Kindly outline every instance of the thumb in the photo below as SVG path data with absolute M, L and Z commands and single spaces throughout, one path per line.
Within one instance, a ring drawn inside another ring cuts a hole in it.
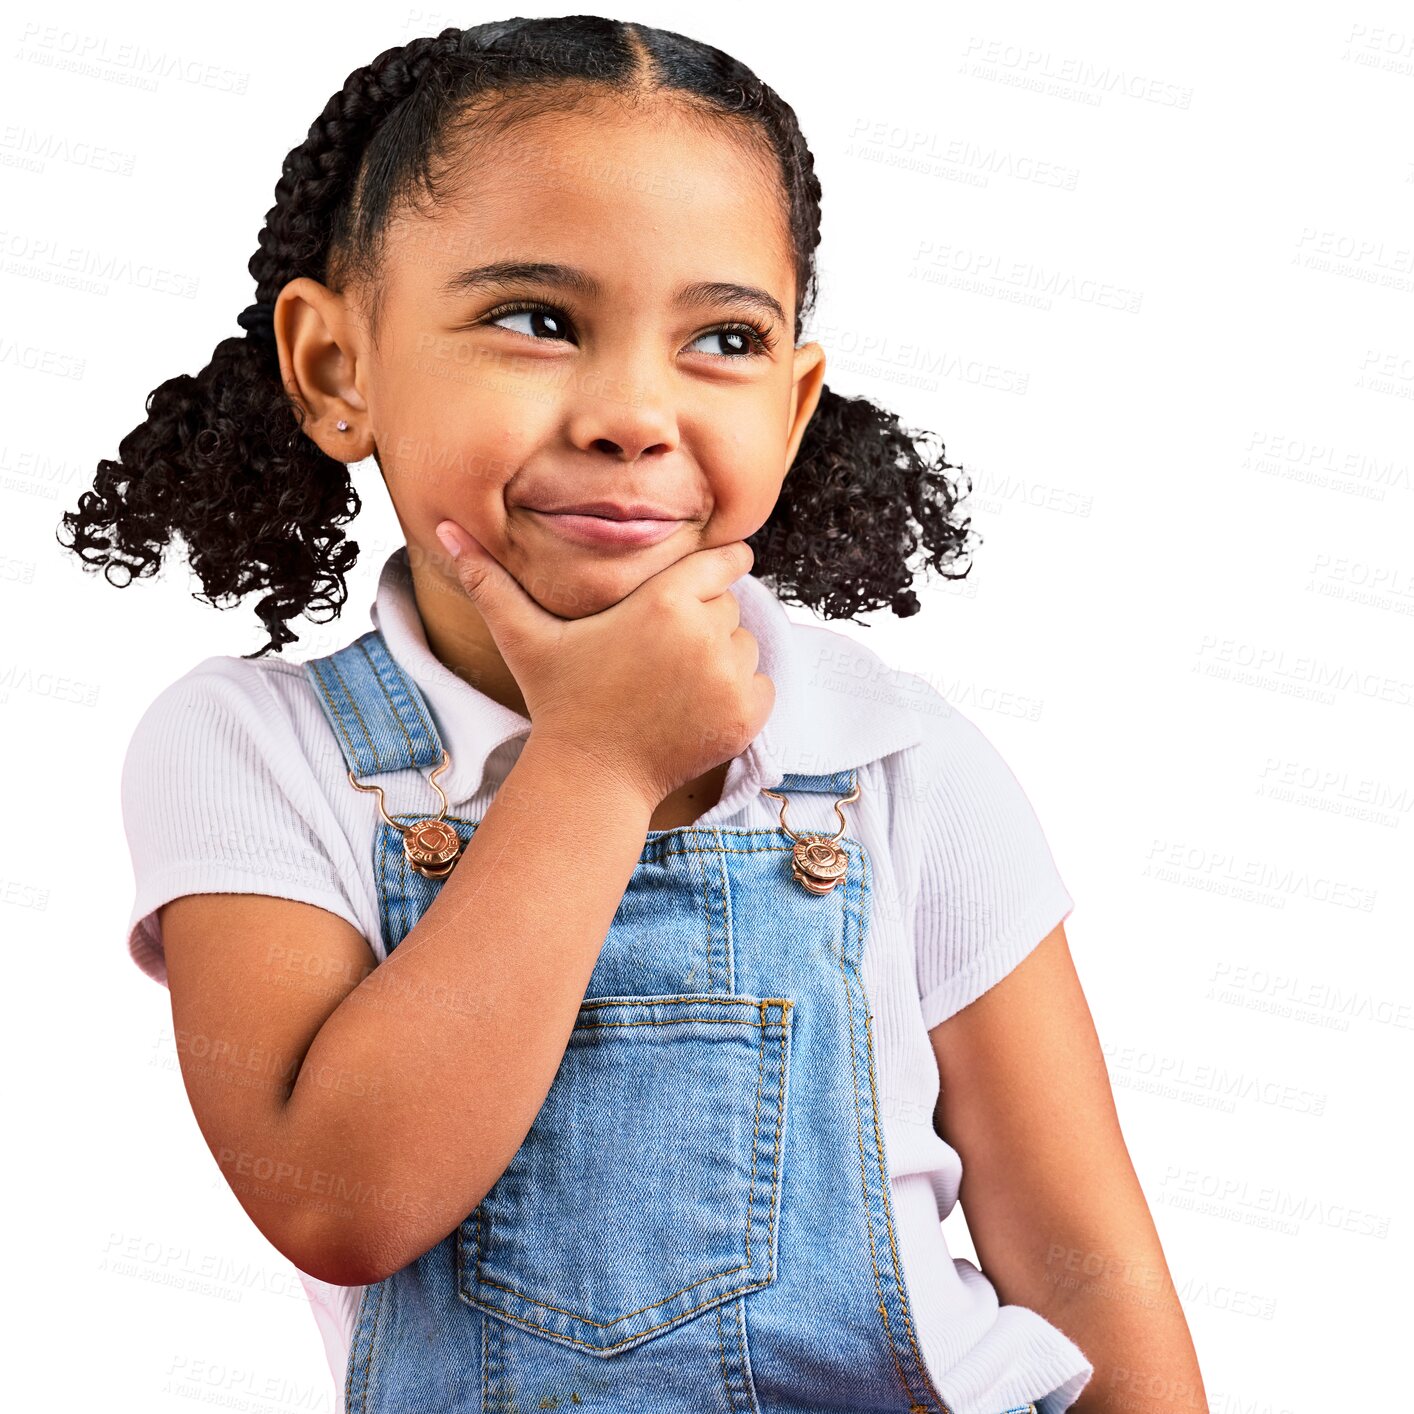
M 454 561 L 454 568 L 464 590 L 482 614 L 499 649 L 536 633 L 551 616 L 523 589 L 519 583 L 480 543 L 454 521 L 444 520 L 436 526 L 437 535 Z

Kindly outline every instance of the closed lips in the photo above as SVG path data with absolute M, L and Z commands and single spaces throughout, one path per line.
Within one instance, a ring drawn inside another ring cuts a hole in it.
M 544 514 L 585 515 L 614 520 L 676 520 L 681 518 L 669 511 L 655 506 L 640 503 L 623 506 L 600 502 L 554 507 L 526 507 Z

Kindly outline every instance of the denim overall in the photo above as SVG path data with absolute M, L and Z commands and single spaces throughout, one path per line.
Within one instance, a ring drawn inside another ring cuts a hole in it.
M 791 877 L 792 840 L 782 829 L 690 827 L 651 831 L 598 957 L 567 1050 L 542 1108 L 508 1168 L 459 1227 L 405 1268 L 363 1289 L 344 1384 L 346 1414 L 481 1414 L 580 1409 L 587 1414 L 924 1414 L 951 1414 L 925 1370 L 910 1312 L 895 1236 L 861 960 L 870 917 L 870 858 L 846 833 L 847 875 L 828 895 L 814 895 Z M 339 652 L 304 664 L 354 777 L 436 768 L 444 750 L 421 694 L 373 629 Z M 380 818 L 373 852 L 384 942 L 390 953 L 414 927 L 442 885 L 407 865 L 400 832 Z M 781 793 L 849 794 L 855 770 L 820 775 L 786 774 Z M 389 816 L 406 825 L 429 812 L 398 813 L 397 799 L 425 801 L 428 790 L 409 779 L 382 784 Z M 478 821 L 446 815 L 465 845 Z

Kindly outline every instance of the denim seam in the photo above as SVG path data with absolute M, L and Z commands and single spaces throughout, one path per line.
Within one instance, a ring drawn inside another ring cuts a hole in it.
M 586 997 L 581 1004 L 581 1010 L 609 1007 L 667 1005 L 688 1003 L 705 1006 L 757 1007 L 758 1000 L 777 1003 L 788 1009 L 794 1006 L 794 1000 L 783 998 L 765 998 L 759 999 L 740 995 L 704 994 L 690 994 L 657 996 L 645 995 Z M 699 1018 L 707 1020 L 720 1020 L 717 1018 Z
M 872 1029 L 867 1023 L 865 1028 L 875 1141 L 883 1203 L 898 1295 L 914 1360 L 932 1399 L 948 1414 L 947 1407 L 939 1392 L 933 1386 L 917 1343 L 916 1327 L 909 1308 L 905 1278 L 901 1269 L 895 1229 L 892 1220 L 890 1180 L 885 1161 L 884 1143 L 879 1121 L 876 1076 L 872 1040 Z M 861 849 L 861 905 L 854 917 L 855 932 L 861 931 L 863 922 L 863 899 L 868 897 L 870 885 L 870 864 L 867 852 Z M 867 1014 L 867 996 L 859 963 L 855 961 L 852 965 Z M 926 1406 L 916 1404 L 910 1414 L 921 1414 Z
M 715 954 L 715 943 L 713 925 L 714 919 L 707 864 L 705 860 L 701 871 L 703 906 L 706 924 L 707 965 L 708 969 L 707 986 L 708 992 L 714 990 L 713 985 Z M 722 933 L 724 944 L 723 960 L 727 965 L 728 976 L 725 986 L 727 992 L 733 992 L 731 959 L 725 946 L 728 931 L 724 926 Z
M 379 640 L 380 657 L 372 659 L 383 693 L 397 714 L 397 720 L 406 732 L 402 713 L 393 701 L 393 686 L 400 690 L 417 717 L 417 723 L 431 748 L 440 749 L 443 744 L 427 712 L 423 696 L 387 648 L 387 643 L 382 641 L 382 635 L 375 635 Z M 379 659 L 387 664 L 387 677 L 383 676 L 383 670 L 378 667 Z
M 724 1303 L 718 1302 L 715 1309 L 717 1340 L 724 1387 L 730 1401 L 731 1391 L 724 1346 L 722 1323 L 722 1311 Z
M 846 1014 L 848 1019 L 852 1078 L 855 1099 L 856 1135 L 859 1155 L 861 1187 L 863 1196 L 871 1259 L 878 1302 L 878 1310 L 883 1321 L 885 1336 L 894 1360 L 899 1380 L 912 1406 L 914 1399 L 889 1327 L 882 1280 L 875 1246 L 874 1227 L 868 1187 L 867 1166 L 865 1157 L 858 1069 L 858 1055 L 855 1040 L 854 1015 L 854 1001 L 850 989 L 843 948 L 838 959 L 846 997 Z
M 855 1004 L 850 985 L 850 971 L 859 972 L 857 961 L 846 962 L 846 954 L 859 939 L 862 925 L 862 903 L 857 909 L 841 908 L 849 935 L 839 954 L 840 970 L 845 989 L 850 1038 L 851 1070 L 855 1093 L 856 1124 L 871 1260 L 884 1330 L 900 1382 L 909 1401 L 909 1414 L 927 1414 L 928 1406 L 918 1403 L 889 1322 L 874 1232 L 874 1217 L 870 1199 L 863 1129 L 858 1054 L 856 1046 L 854 1020 Z M 860 1003 L 865 1013 L 865 1032 L 872 1104 L 874 1108 L 875 1145 L 882 1181 L 887 1183 L 878 1119 L 872 1045 L 868 1023 L 867 996 L 860 975 Z M 895 1259 L 895 1286 L 903 1298 L 903 1280 L 898 1268 L 887 1189 L 880 1193 Z M 853 893 L 867 889 L 868 869 L 867 852 L 860 848 L 861 879 L 848 878 L 846 884 L 846 900 Z M 906 1301 L 901 1302 L 916 1357 L 917 1349 Z M 919 1362 L 925 1383 L 930 1383 Z M 944 1403 L 941 1414 L 949 1414 Z M 930 1393 L 941 1403 L 936 1391 Z
M 389 835 L 387 827 L 380 821 L 377 828 L 378 874 L 380 885 L 378 892 L 381 925 L 383 929 L 384 950 L 386 954 L 391 950 L 387 940 L 392 937 L 391 921 L 388 910 L 388 891 L 386 887 L 387 873 L 387 847 Z
M 376 768 L 375 773 L 381 773 L 382 761 L 373 737 L 363 717 L 354 694 L 350 689 L 335 659 L 331 657 L 328 661 L 329 669 L 334 675 L 347 700 L 349 709 L 357 720 L 366 740 Z
M 743 1398 L 748 1414 L 760 1414 L 760 1406 L 755 1392 L 754 1375 L 752 1371 L 745 1324 L 745 1298 L 734 1301 L 733 1306 L 736 1322 L 736 1337 L 739 1356 L 739 1368 L 743 1382 Z
M 754 1136 L 753 1143 L 753 1166 L 752 1195 L 748 1205 L 747 1224 L 748 1261 L 733 1268 L 711 1274 L 635 1311 L 629 1312 L 609 1322 L 599 1322 L 544 1302 L 537 1301 L 516 1289 L 481 1276 L 479 1269 L 482 1249 L 480 1204 L 475 1214 L 474 1225 L 478 1272 L 477 1277 L 478 1283 L 505 1291 L 538 1308 L 556 1312 L 588 1326 L 604 1329 L 651 1310 L 695 1287 L 747 1269 L 750 1265 L 749 1255 L 750 1229 L 753 1219 L 755 1172 L 759 1165 L 756 1155 L 756 1140 Z M 781 1081 L 775 1149 L 772 1161 L 773 1179 L 770 1226 L 773 1231 L 777 1220 L 776 1197 L 779 1191 L 779 1166 L 782 1125 L 780 1111 L 784 1098 L 787 1037 L 787 1021 L 793 1003 L 787 1002 L 781 1007 L 782 1019 L 778 1024 Z M 680 1321 L 716 1303 L 720 1303 L 745 1291 L 756 1289 L 768 1283 L 761 1281 L 754 1281 L 720 1294 L 643 1331 L 634 1333 L 636 1338 Z M 487 1307 L 546 1334 L 591 1349 L 599 1348 L 590 1343 L 540 1325 L 527 1317 L 513 1315 L 493 1307 Z M 761 1033 L 761 1049 L 758 1067 L 758 1077 L 764 1068 L 764 1053 L 767 1039 L 766 1002 L 760 1004 L 761 1020 L 745 1024 L 757 1025 Z M 670 1022 L 651 1022 L 623 1024 L 673 1024 Z
M 352 1413 L 351 1399 L 354 1389 L 354 1366 L 359 1343 L 364 1345 L 363 1372 L 358 1384 L 360 1410 L 366 1410 L 368 1389 L 371 1379 L 374 1355 L 383 1302 L 387 1289 L 387 1281 L 377 1283 L 375 1288 L 366 1289 L 360 1303 L 357 1328 L 359 1336 L 350 1355 L 350 1362 L 346 1380 L 345 1397 L 346 1408 Z M 370 1316 L 365 1310 L 371 1295 L 374 1299 L 374 1308 Z
M 713 916 L 706 867 L 697 870 L 695 881 L 700 889 L 701 908 L 705 923 L 706 985 L 708 991 L 714 990 L 713 985 L 714 942 L 713 935 Z
M 411 930 L 409 923 L 410 912 L 409 881 L 409 871 L 405 843 L 404 848 L 395 854 L 398 887 L 396 895 L 398 908 L 397 929 L 399 942 L 403 941 Z
M 397 724 L 397 730 L 402 731 L 403 740 L 407 742 L 407 754 L 412 757 L 410 765 L 417 766 L 417 747 L 413 743 L 413 737 L 403 720 L 403 714 L 398 710 L 392 694 L 387 688 L 387 683 L 383 682 L 383 675 L 368 648 L 368 644 L 362 637 L 354 644 L 368 662 L 369 669 L 373 674 L 373 682 L 377 683 L 393 719 Z M 430 733 L 427 740 L 431 740 Z
M 719 832 L 713 830 L 713 848 L 704 852 L 703 878 L 705 883 L 709 869 L 715 869 L 714 887 L 720 900 L 720 931 L 723 948 L 723 961 L 727 973 L 724 990 L 730 994 L 736 992 L 733 898 L 725 861 L 722 852 L 722 840 Z
M 573 1030 L 626 1029 L 644 1026 L 660 1027 L 681 1024 L 705 1023 L 713 1026 L 736 1025 L 753 1027 L 762 1025 L 762 1022 L 733 1018 L 707 1017 L 679 1017 L 657 1020 L 579 1023 Z M 767 1004 L 763 998 L 762 1006 Z
M 344 711 L 335 694 L 324 681 L 324 671 L 334 671 L 331 660 L 315 660 L 309 665 L 314 675 L 316 687 L 328 706 L 330 716 L 336 731 L 345 744 L 346 764 L 352 767 L 357 761 L 357 750 L 348 732 Z

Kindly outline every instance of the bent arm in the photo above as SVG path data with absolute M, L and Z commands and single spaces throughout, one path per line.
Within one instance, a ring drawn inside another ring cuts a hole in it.
M 358 930 L 314 905 L 256 895 L 185 895 L 162 908 L 162 924 L 183 1075 L 199 1125 L 230 1186 L 261 1231 L 301 1269 L 338 1285 L 376 1282 L 432 1248 L 475 1208 L 518 1151 L 557 1073 L 605 937 L 642 852 L 652 808 L 639 794 L 562 745 L 541 744 L 532 734 L 453 870 L 422 918 L 380 966 Z M 256 1050 L 272 1059 L 255 1087 L 248 1072 Z

